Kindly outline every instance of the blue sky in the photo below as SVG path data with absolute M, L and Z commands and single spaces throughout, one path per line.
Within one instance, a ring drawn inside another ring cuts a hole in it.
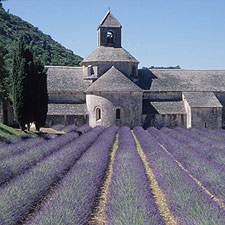
M 109 6 L 112 12 L 123 26 L 122 31 L 122 45 L 127 50 L 141 63 L 139 67 L 146 66 L 174 66 L 179 65 L 184 69 L 225 69 L 225 0 L 138 0 L 87 0 L 83 1 L 71 0 L 9 0 L 3 3 L 4 8 L 14 14 L 31 23 L 45 33 L 50 35 L 55 40 L 59 42 L 67 48 L 73 50 L 75 54 L 85 57 L 93 51 L 97 46 L 97 27 L 105 15 Z

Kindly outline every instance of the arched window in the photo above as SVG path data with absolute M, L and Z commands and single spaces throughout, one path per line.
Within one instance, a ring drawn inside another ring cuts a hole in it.
M 116 119 L 121 119 L 120 109 L 118 109 L 120 108 L 116 109 Z
M 108 33 L 107 31 L 107 43 L 113 43 L 113 33 L 109 31 Z
M 100 108 L 96 108 L 96 121 L 101 120 L 101 109 Z

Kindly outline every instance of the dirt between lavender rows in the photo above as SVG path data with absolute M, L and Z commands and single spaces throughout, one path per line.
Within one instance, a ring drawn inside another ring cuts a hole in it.
M 63 131 L 58 131 L 51 128 L 40 128 L 40 131 L 44 133 L 57 134 L 65 134 L 65 132 Z

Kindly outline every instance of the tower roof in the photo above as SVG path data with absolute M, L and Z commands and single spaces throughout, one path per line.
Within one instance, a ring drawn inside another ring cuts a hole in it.
M 121 72 L 115 67 L 113 65 L 109 70 L 94 82 L 86 91 L 87 92 L 100 92 L 98 91 L 105 92 L 140 92 L 144 91 L 129 79 Z
M 96 49 L 81 62 L 81 65 L 83 65 L 83 63 L 92 62 L 126 62 L 139 63 L 129 52 L 122 48 L 107 47 L 101 46 Z
M 118 20 L 115 17 L 111 12 L 109 9 L 107 13 L 105 16 L 98 27 L 98 29 L 101 27 L 116 27 L 120 28 L 122 27 Z

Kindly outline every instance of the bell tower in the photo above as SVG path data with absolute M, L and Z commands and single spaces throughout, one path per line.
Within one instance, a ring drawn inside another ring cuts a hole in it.
M 107 13 L 101 22 L 97 29 L 98 31 L 98 47 L 103 46 L 108 47 L 121 48 L 121 29 L 122 27 L 118 20 L 116 19 L 109 9 Z

